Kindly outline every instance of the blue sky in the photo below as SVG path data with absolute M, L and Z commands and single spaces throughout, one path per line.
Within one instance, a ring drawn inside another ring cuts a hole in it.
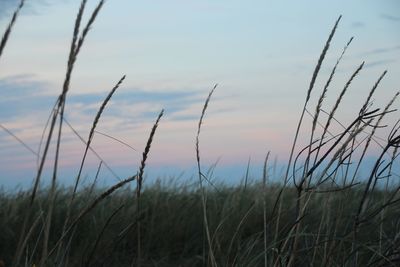
M 123 74 L 127 75 L 126 80 L 109 104 L 98 126 L 98 130 L 122 140 L 138 150 L 133 151 L 101 135 L 96 135 L 93 146 L 121 176 L 136 171 L 149 131 L 159 111 L 164 107 L 166 112 L 155 138 L 148 165 L 149 169 L 185 171 L 190 175 L 191 167 L 195 162 L 194 141 L 198 119 L 204 99 L 215 83 L 219 85 L 209 107 L 201 138 L 202 155 L 206 166 L 218 160 L 221 173 L 235 165 L 243 169 L 249 157 L 259 166 L 268 150 L 275 156 L 284 161 L 287 156 L 295 127 L 313 69 L 327 37 L 337 17 L 342 13 L 342 19 L 321 72 L 313 99 L 320 95 L 320 89 L 345 44 L 351 36 L 356 37 L 339 68 L 326 102 L 330 106 L 352 72 L 362 61 L 366 60 L 366 67 L 352 85 L 338 115 L 343 122 L 349 121 L 362 104 L 363 99 L 381 73 L 388 68 L 388 73 L 375 98 L 375 106 L 383 106 L 399 88 L 400 66 L 400 2 L 395 0 L 371 1 L 240 1 L 236 0 L 216 1 L 150 1 L 108 0 L 103 8 L 90 33 L 78 60 L 73 75 L 66 116 L 77 131 L 86 138 L 95 114 L 103 98 Z M 0 61 L 0 122 L 36 150 L 50 110 L 61 89 L 74 19 L 79 6 L 79 1 L 29 0 L 18 21 Z M 36 167 L 36 158 L 4 132 L 0 132 L 0 179 L 23 181 L 31 179 Z M 68 175 L 73 175 L 85 147 L 66 126 L 63 142 L 61 164 Z M 4 30 L 18 1 L 0 0 L 0 31 Z M 98 159 L 92 155 L 88 162 L 87 171 L 89 175 L 98 163 Z M 87 11 L 94 7 L 96 1 L 90 0 Z

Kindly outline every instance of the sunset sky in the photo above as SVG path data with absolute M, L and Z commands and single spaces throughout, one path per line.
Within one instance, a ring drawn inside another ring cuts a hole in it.
M 362 61 L 366 62 L 365 67 L 353 83 L 338 113 L 338 118 L 344 123 L 349 122 L 357 113 L 370 89 L 382 72 L 387 69 L 388 73 L 374 99 L 374 106 L 383 106 L 400 88 L 400 2 L 396 0 L 318 1 L 241 1 L 237 0 L 201 1 L 185 0 L 153 1 L 107 0 L 91 30 L 80 54 L 74 70 L 66 108 L 66 118 L 86 140 L 94 117 L 103 99 L 122 75 L 128 76 L 110 102 L 100 120 L 97 130 L 126 142 L 136 151 L 100 134 L 95 135 L 93 147 L 120 178 L 136 173 L 149 132 L 160 110 L 164 107 L 165 111 L 154 140 L 146 169 L 155 175 L 192 175 L 195 162 L 194 144 L 198 121 L 204 101 L 214 84 L 219 84 L 207 111 L 200 139 L 201 153 L 205 170 L 216 161 L 219 175 L 238 180 L 243 175 L 249 157 L 254 167 L 253 175 L 257 177 L 260 166 L 268 150 L 281 162 L 286 160 L 311 76 L 317 60 L 331 29 L 339 15 L 343 15 L 317 82 L 310 109 L 319 95 L 332 67 L 350 37 L 355 37 L 340 66 L 324 106 L 329 109 L 348 78 Z M 76 0 L 27 0 L 0 60 L 0 124 L 5 126 L 37 152 L 41 135 L 50 111 L 61 90 L 74 22 L 80 3 Z M 0 128 L 0 185 L 29 184 L 34 176 L 37 164 L 36 156 Z M 62 147 L 60 176 L 66 182 L 77 173 L 84 146 L 65 124 Z M 12 14 L 19 1 L 0 0 L 0 33 L 4 32 Z M 91 153 L 84 173 L 92 177 L 99 160 Z M 117 181 L 105 167 L 101 174 L 103 178 Z M 89 0 L 85 20 L 98 1 Z

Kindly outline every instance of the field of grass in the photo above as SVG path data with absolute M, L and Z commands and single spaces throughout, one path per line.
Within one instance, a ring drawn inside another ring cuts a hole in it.
M 141 226 L 141 266 L 205 266 L 209 260 L 207 239 L 203 224 L 201 193 L 194 185 L 169 185 L 160 183 L 149 187 L 141 194 L 141 210 L 137 214 L 135 194 L 134 190 L 122 190 L 103 200 L 86 216 L 81 219 L 61 251 L 57 251 L 49 259 L 48 266 L 128 266 L 138 258 L 137 221 Z M 282 201 L 282 210 L 280 214 L 280 224 L 277 230 L 278 214 L 274 206 L 281 187 L 277 185 L 269 185 L 264 191 L 262 184 L 252 184 L 245 187 L 225 187 L 218 184 L 218 191 L 214 190 L 207 191 L 207 213 L 212 245 L 216 266 L 264 266 L 264 256 L 267 261 L 267 266 L 285 266 L 290 253 L 289 247 L 285 248 L 285 241 L 294 236 L 293 229 L 296 219 L 296 189 L 288 188 Z M 311 198 L 307 211 L 302 221 L 303 227 L 299 234 L 298 257 L 294 266 L 352 266 L 354 258 L 351 252 L 354 244 L 359 266 L 371 266 L 388 265 L 390 261 L 396 266 L 396 236 L 399 232 L 398 218 L 399 207 L 391 207 L 385 210 L 383 222 L 381 216 L 374 216 L 360 227 L 357 241 L 353 240 L 353 214 L 362 193 L 361 188 L 330 194 L 314 194 Z M 2 234 L 0 238 L 0 249 L 6 262 L 11 262 L 17 246 L 18 232 L 23 223 L 20 215 L 25 213 L 24 200 L 30 197 L 28 193 L 8 195 L 3 192 L 0 202 L 0 223 Z M 49 243 L 53 247 L 60 237 L 68 209 L 67 204 L 72 194 L 71 190 L 60 188 L 57 192 Z M 39 262 L 42 250 L 43 214 L 38 220 L 34 215 L 30 220 L 30 225 L 36 223 L 25 249 L 23 260 L 26 266 Z M 78 214 L 102 192 L 98 190 L 92 191 L 88 188 L 79 192 L 72 208 L 72 214 Z M 49 192 L 44 190 L 38 196 L 33 208 L 38 216 L 47 204 Z M 372 196 L 374 203 L 384 203 L 383 192 L 377 192 Z M 267 218 L 264 222 L 264 211 Z
M 59 187 L 57 180 L 59 153 L 64 122 L 64 110 L 75 63 L 85 39 L 105 1 L 100 1 L 85 24 L 82 19 L 87 3 L 83 0 L 76 18 L 64 82 L 44 135 L 38 169 L 31 189 L 14 193 L 0 191 L 0 266 L 253 266 L 400 266 L 400 185 L 397 174 L 400 139 L 398 115 L 393 107 L 399 92 L 382 108 L 373 107 L 373 97 L 386 71 L 372 85 L 363 105 L 355 110 L 352 122 L 338 130 L 333 128 L 336 113 L 351 83 L 363 69 L 364 63 L 356 67 L 331 108 L 323 107 L 325 97 L 338 66 L 352 39 L 345 46 L 321 91 L 315 107 L 310 107 L 310 100 L 322 65 L 341 18 L 340 16 L 331 31 L 316 64 L 294 134 L 290 156 L 284 173 L 278 182 L 272 182 L 269 152 L 266 156 L 263 175 L 250 181 L 246 176 L 240 185 L 229 186 L 212 180 L 201 163 L 201 129 L 215 86 L 210 92 L 199 115 L 194 152 L 197 157 L 197 179 L 183 183 L 160 181 L 152 185 L 143 185 L 146 163 L 163 111 L 157 117 L 150 133 L 138 172 L 108 188 L 100 188 L 95 184 L 81 188 L 81 175 L 97 124 L 107 104 L 124 80 L 124 75 L 106 97 L 93 121 L 84 152 L 74 186 L 70 188 Z M 55 150 L 52 181 L 47 187 L 41 186 L 42 174 L 51 144 Z M 18 15 L 24 4 L 22 0 L 3 36 L 0 46 L 0 59 Z M 367 158 L 374 158 L 369 172 L 360 178 L 361 169 Z M 300 129 L 309 129 L 305 147 L 299 147 Z M 387 135 L 383 138 L 379 137 L 384 119 L 391 115 L 393 123 L 384 127 Z M 311 125 L 305 123 L 304 116 L 312 116 Z M 378 153 L 371 149 L 373 143 L 379 143 Z M 322 119 L 321 112 L 327 113 L 326 119 Z M 2 126 L 10 134 L 17 137 Z

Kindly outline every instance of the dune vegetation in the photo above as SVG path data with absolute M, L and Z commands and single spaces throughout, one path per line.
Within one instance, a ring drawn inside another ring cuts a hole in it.
M 341 18 L 337 19 L 317 60 L 293 136 L 292 147 L 285 171 L 279 179 L 271 179 L 272 166 L 269 153 L 265 156 L 264 171 L 258 179 L 243 178 L 243 182 L 236 185 L 228 185 L 212 180 L 201 160 L 201 129 L 216 85 L 205 98 L 203 109 L 199 111 L 198 131 L 193 133 L 197 168 L 196 179 L 184 182 L 160 181 L 144 187 L 145 170 L 153 139 L 157 137 L 157 128 L 165 112 L 160 112 L 153 125 L 137 172 L 107 188 L 96 186 L 96 176 L 92 185 L 81 186 L 83 171 L 97 125 L 109 101 L 126 78 L 122 75 L 101 104 L 90 128 L 73 188 L 58 185 L 59 159 L 62 133 L 66 123 L 64 113 L 75 63 L 105 1 L 100 0 L 85 23 L 83 19 L 87 0 L 82 0 L 75 21 L 64 82 L 43 136 L 39 165 L 31 189 L 17 192 L 0 191 L 0 266 L 239 266 L 400 266 L 400 185 L 397 170 L 400 141 L 400 126 L 394 106 L 399 93 L 394 94 L 384 107 L 373 107 L 373 99 L 386 71 L 373 84 L 362 106 L 356 108 L 351 123 L 342 125 L 335 116 L 348 89 L 365 66 L 362 62 L 350 75 L 332 107 L 324 107 L 324 100 L 352 38 L 345 45 L 320 92 L 316 92 L 316 82 Z M 0 44 L 0 60 L 20 11 L 25 3 L 21 1 L 5 31 Z M 54 150 L 51 185 L 42 186 L 41 179 L 50 149 Z M 362 167 L 367 158 L 374 158 L 370 172 L 360 177 Z M 307 146 L 299 147 L 300 129 L 308 129 Z M 313 93 L 318 95 L 315 108 L 310 104 Z M 377 142 L 380 148 L 377 152 L 370 147 Z M 312 116 L 311 124 L 306 123 L 305 116 Z M 2 126 L 10 134 L 23 144 L 22 140 Z M 390 115 L 391 126 L 383 124 Z M 380 133 L 387 133 L 383 139 Z M 333 128 L 333 124 L 341 126 Z

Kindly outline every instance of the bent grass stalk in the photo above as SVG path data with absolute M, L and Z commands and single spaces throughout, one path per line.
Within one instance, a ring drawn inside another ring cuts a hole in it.
M 289 160 L 285 177 L 285 182 L 287 181 L 293 155 L 299 133 L 303 120 L 306 109 L 317 77 L 321 68 L 322 64 L 330 45 L 331 40 L 332 40 L 336 30 L 339 22 L 342 16 L 339 16 L 330 34 L 322 52 L 319 59 L 313 74 L 309 87 L 306 98 L 301 115 L 299 120 L 291 150 Z M 297 244 L 297 236 L 296 234 L 293 243 L 294 252 L 290 256 L 288 264 L 289 267 L 294 263 L 295 257 L 295 252 Z M 279 220 L 277 224 L 277 230 L 279 226 Z M 305 178 L 302 178 L 305 182 Z
M 316 79 L 318 75 L 323 62 L 332 40 L 342 16 L 340 15 L 337 20 L 326 42 L 322 52 L 319 58 L 311 79 L 302 111 L 298 123 L 292 144 L 291 152 L 290 153 L 285 175 L 284 178 L 284 184 L 281 193 L 278 195 L 279 199 L 277 199 L 278 205 L 279 205 L 278 210 L 276 227 L 275 232 L 275 239 L 274 244 L 277 242 L 280 223 L 280 218 L 282 209 L 282 205 L 280 199 L 284 194 L 284 190 L 288 182 L 290 168 L 292 161 L 300 130 L 303 120 L 307 105 L 309 101 Z

